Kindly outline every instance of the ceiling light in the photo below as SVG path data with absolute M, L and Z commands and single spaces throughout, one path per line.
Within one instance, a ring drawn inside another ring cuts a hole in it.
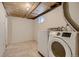
M 45 20 L 44 16 L 41 16 L 37 18 L 36 21 L 38 23 L 43 23 Z
M 27 11 L 31 8 L 31 4 L 30 3 L 26 3 L 26 9 Z

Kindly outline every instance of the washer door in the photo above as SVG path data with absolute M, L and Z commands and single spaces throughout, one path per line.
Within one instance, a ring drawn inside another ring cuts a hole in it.
M 52 57 L 71 57 L 72 56 L 72 52 L 70 48 L 66 42 L 59 38 L 55 38 L 49 41 L 49 56 Z

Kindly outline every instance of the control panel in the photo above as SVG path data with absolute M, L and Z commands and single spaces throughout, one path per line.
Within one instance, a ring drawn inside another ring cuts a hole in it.
M 68 32 L 55 32 L 53 31 L 49 33 L 53 36 L 63 37 L 67 37 L 70 38 L 72 33 Z
M 62 37 L 71 37 L 71 33 L 63 32 L 62 35 Z

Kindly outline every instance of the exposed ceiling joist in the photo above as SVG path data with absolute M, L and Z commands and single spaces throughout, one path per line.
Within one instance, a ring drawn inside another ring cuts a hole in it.
M 40 1 L 37 6 L 28 14 L 28 18 L 35 9 L 36 11 L 36 9 L 41 3 Z
M 50 9 L 48 9 L 42 13 L 33 18 L 34 19 L 38 18 L 38 17 L 43 15 L 47 13 L 57 7 L 61 5 L 61 3 L 57 3 L 53 5 L 52 5 Z

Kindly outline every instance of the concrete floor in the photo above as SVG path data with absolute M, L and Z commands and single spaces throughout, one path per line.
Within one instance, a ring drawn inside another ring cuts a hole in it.
M 29 41 L 27 41 L 25 42 L 12 44 L 8 45 L 4 54 L 4 57 L 40 57 L 39 53 L 38 55 L 37 46 L 37 42 L 33 40 Z

